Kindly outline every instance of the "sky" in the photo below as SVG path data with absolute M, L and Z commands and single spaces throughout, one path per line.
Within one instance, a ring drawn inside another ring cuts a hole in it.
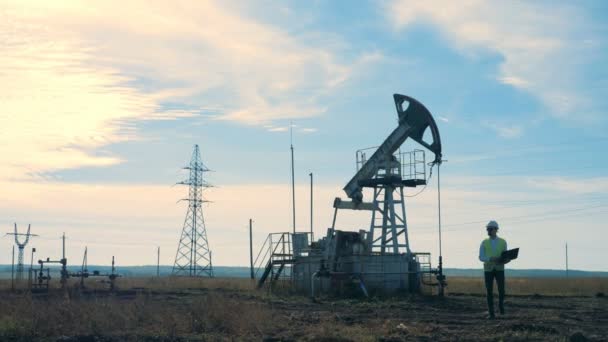
M 79 264 L 86 245 L 89 264 L 109 264 L 114 255 L 118 265 L 155 265 L 157 247 L 161 248 L 161 264 L 173 265 L 186 208 L 187 188 L 173 185 L 188 176 L 184 169 L 197 143 L 205 164 L 214 171 L 205 175 L 215 187 L 205 190 L 204 216 L 214 264 L 227 266 L 248 265 L 248 219 L 254 219 L 254 250 L 260 247 L 268 233 L 291 231 L 290 142 L 295 148 L 296 229 L 310 230 L 309 173 L 314 173 L 314 230 L 320 238 L 331 224 L 334 197 L 346 197 L 342 189 L 355 172 L 355 150 L 380 145 L 398 124 L 392 94 L 408 94 L 423 103 L 432 113 L 440 130 L 445 162 L 441 168 L 441 188 L 444 267 L 481 268 L 477 256 L 487 220 L 496 220 L 509 247 L 520 247 L 520 258 L 509 267 L 564 269 L 567 242 L 570 269 L 607 271 L 608 173 L 607 149 L 608 109 L 608 4 L 604 1 L 567 2 L 563 1 L 356 1 L 105 1 L 101 2 L 0 0 L 0 232 L 11 233 L 15 222 L 22 233 L 30 223 L 34 234 L 27 248 L 37 247 L 36 258 L 59 258 L 64 231 L 69 264 Z M 407 207 L 410 242 L 413 251 L 432 253 L 434 264 L 438 257 L 437 183 L 435 174 L 427 188 L 408 190 Z M 354 231 L 370 227 L 368 214 L 340 212 L 336 228 Z M 0 264 L 11 264 L 12 237 L 0 238 Z M 404 150 L 422 147 L 407 141 Z

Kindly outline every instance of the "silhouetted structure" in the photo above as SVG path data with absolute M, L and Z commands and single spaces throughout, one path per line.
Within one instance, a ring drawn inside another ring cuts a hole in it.
M 202 205 L 205 201 L 202 196 L 203 189 L 210 186 L 203 178 L 203 174 L 210 170 L 204 166 L 201 160 L 198 145 L 195 145 L 191 160 L 189 166 L 184 168 L 190 171 L 188 180 L 177 184 L 189 185 L 189 197 L 185 200 L 189 202 L 188 208 L 182 232 L 177 251 L 174 265 L 172 275 L 196 277 L 204 276 L 213 277 L 213 269 L 211 261 L 211 253 L 208 242 L 202 208 Z
M 28 229 L 26 234 L 18 233 L 16 222 L 14 225 L 14 233 L 9 233 L 6 235 L 14 235 L 15 243 L 18 247 L 18 258 L 16 274 L 16 280 L 20 282 L 23 278 L 24 268 L 24 248 L 28 243 L 31 236 L 38 236 L 34 234 L 30 234 L 31 226 L 32 225 L 28 225 Z M 19 236 L 25 236 L 25 241 L 20 243 Z

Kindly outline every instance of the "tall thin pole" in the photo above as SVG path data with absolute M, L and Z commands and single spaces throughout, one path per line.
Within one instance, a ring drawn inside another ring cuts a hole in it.
M 34 253 L 36 252 L 36 248 L 32 248 L 31 261 L 30 269 L 29 271 L 29 275 L 28 277 L 30 285 L 32 284 L 33 267 Z
M 65 256 L 65 232 L 63 232 L 62 239 L 62 258 L 61 263 L 62 267 L 61 272 L 61 278 L 60 282 L 61 282 L 62 289 L 66 289 L 67 280 L 68 276 L 67 269 L 67 260 Z
M 439 243 L 439 257 L 441 261 L 442 255 L 442 233 L 441 226 L 442 228 L 441 215 L 441 198 L 440 193 L 441 195 L 440 188 L 440 168 L 441 162 L 437 164 L 437 173 L 438 195 L 438 221 Z
M 160 246 L 158 246 L 157 249 L 157 277 L 160 277 Z
M 11 276 L 11 290 L 15 291 L 14 276 L 14 269 L 15 251 L 15 247 L 13 244 L 12 253 L 12 259 Z
M 209 262 L 211 270 L 213 268 L 212 259 L 212 251 L 209 251 Z M 212 275 L 211 277 L 213 277 Z
M 568 245 L 566 242 L 565 247 L 565 251 L 566 255 L 565 253 L 566 259 L 566 278 L 570 277 L 569 276 L 569 272 L 568 257 Z
M 36 248 L 34 248 L 36 247 L 32 248 L 31 260 L 31 264 L 30 268 L 33 269 L 33 267 L 34 253 L 36 252 Z
M 308 175 L 310 175 L 310 225 L 311 243 L 314 237 L 313 232 L 313 174 L 312 172 Z
M 292 220 L 293 232 L 295 235 L 296 229 L 296 221 L 295 200 L 295 180 L 294 159 L 293 137 L 292 128 L 293 130 L 293 124 L 290 124 L 290 140 L 291 146 L 290 144 L 291 154 L 291 165 L 292 187 Z
M 441 214 L 441 205 L 440 172 L 440 167 L 443 160 L 439 160 L 437 164 L 437 175 L 438 197 L 438 221 L 439 243 L 439 274 L 437 275 L 437 279 L 439 284 L 438 289 L 438 296 L 443 298 L 444 294 L 445 277 L 443 274 L 442 251 L 442 232 L 441 227 L 442 229 Z
M 255 279 L 254 274 L 253 255 L 252 238 L 252 219 L 249 219 L 249 232 L 250 252 L 250 275 L 251 279 Z

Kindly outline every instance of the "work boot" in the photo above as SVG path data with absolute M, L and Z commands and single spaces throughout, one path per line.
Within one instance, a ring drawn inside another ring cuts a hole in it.
M 486 319 L 490 320 L 494 320 L 495 318 L 495 316 L 492 312 L 490 315 L 489 313 L 487 317 L 486 315 Z

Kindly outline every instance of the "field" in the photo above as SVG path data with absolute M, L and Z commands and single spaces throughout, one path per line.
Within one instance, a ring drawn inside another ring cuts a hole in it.
M 124 278 L 118 280 L 116 293 L 108 293 L 107 285 L 88 281 L 88 290 L 80 291 L 73 282 L 67 292 L 55 289 L 48 295 L 33 295 L 27 292 L 10 292 L 10 281 L 0 282 L 0 340 L 25 341 L 204 341 L 209 340 L 326 341 L 404 341 L 408 340 L 441 341 L 461 340 L 468 341 L 525 341 L 534 340 L 569 341 L 608 340 L 608 299 L 604 296 L 608 291 L 608 278 L 568 279 L 508 279 L 507 315 L 492 321 L 486 320 L 482 280 L 474 278 L 449 278 L 448 295 L 443 299 L 426 295 L 348 299 L 324 298 L 314 301 L 305 296 L 289 294 L 287 289 L 256 290 L 249 279 L 214 279 Z

